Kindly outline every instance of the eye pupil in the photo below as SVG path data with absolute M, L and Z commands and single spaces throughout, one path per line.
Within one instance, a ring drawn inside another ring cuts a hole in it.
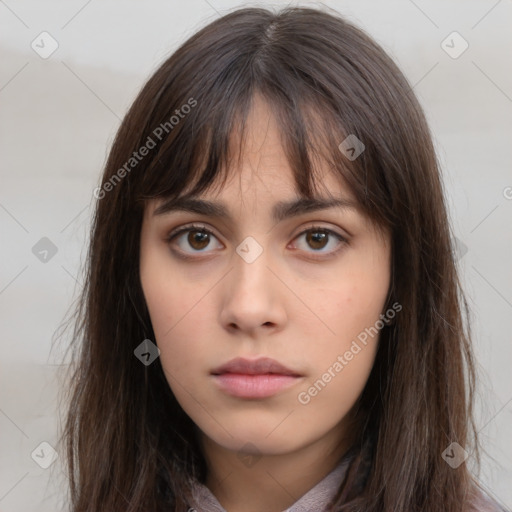
M 191 230 L 188 235 L 188 241 L 191 246 L 195 249 L 199 250 L 204 248 L 208 245 L 209 241 L 209 234 L 203 231 Z
M 328 237 L 328 234 L 323 232 L 317 231 L 312 231 L 307 234 L 307 241 L 313 249 L 321 249 L 324 247 Z
M 321 252 L 330 243 L 332 234 L 331 230 L 319 228 L 312 229 L 306 230 L 299 236 L 302 240 L 306 239 L 306 243 L 314 252 Z M 186 242 L 192 251 L 199 253 L 209 246 L 211 241 L 210 238 L 211 233 L 206 229 L 202 227 L 193 228 L 192 226 L 187 229 L 183 229 L 182 232 L 186 232 Z M 179 233 L 169 238 L 172 240 L 178 236 Z

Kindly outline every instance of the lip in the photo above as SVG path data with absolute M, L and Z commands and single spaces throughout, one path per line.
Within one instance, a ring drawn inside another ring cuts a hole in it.
M 293 376 L 301 376 L 300 374 L 288 368 L 272 358 L 264 357 L 253 360 L 251 360 L 239 357 L 231 360 L 215 369 L 211 372 L 213 375 L 217 375 L 229 373 L 233 373 L 249 375 L 256 375 L 275 374 Z
M 241 398 L 254 399 L 270 397 L 283 390 L 295 384 L 301 379 L 302 375 L 295 371 L 290 369 L 273 359 L 264 357 L 254 360 L 250 360 L 242 358 L 236 358 L 222 365 L 210 373 L 221 390 L 230 395 Z

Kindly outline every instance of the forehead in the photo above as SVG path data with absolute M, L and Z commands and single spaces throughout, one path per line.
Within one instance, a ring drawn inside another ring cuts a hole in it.
M 303 196 L 298 193 L 293 173 L 285 158 L 271 158 L 272 165 L 259 165 L 255 168 L 244 159 L 240 168 L 232 168 L 225 182 L 216 181 L 214 191 L 211 187 L 199 194 L 192 193 L 190 187 L 178 197 L 161 198 L 153 202 L 151 210 L 151 217 L 157 217 L 174 212 L 184 211 L 221 219 L 232 222 L 247 211 L 267 215 L 275 222 L 280 222 L 290 218 L 309 213 L 333 208 L 339 210 L 361 213 L 360 207 L 348 187 L 343 185 L 342 178 L 324 168 L 317 170 L 317 178 L 314 182 L 314 196 Z
M 256 193 L 262 201 L 265 195 L 294 197 L 298 194 L 295 174 L 290 165 L 283 137 L 283 132 L 268 102 L 259 94 L 255 93 L 243 129 L 233 130 L 230 136 L 227 163 L 222 173 L 224 180 L 217 179 L 208 186 L 207 195 L 211 197 L 230 196 L 235 193 L 238 198 L 241 193 L 249 194 Z M 342 195 L 353 200 L 354 196 L 339 171 L 335 171 L 319 153 L 311 152 L 307 154 L 311 164 L 310 170 L 301 169 L 301 173 L 305 179 L 307 173 L 311 174 L 312 187 L 317 197 L 337 197 Z M 189 183 L 183 193 L 189 193 L 193 188 L 193 183 Z
M 153 202 L 152 216 L 158 216 L 177 211 L 185 211 L 232 221 L 246 210 L 261 213 L 268 211 L 268 215 L 276 222 L 306 213 L 333 208 L 361 213 L 359 206 L 349 187 L 344 184 L 342 177 L 329 170 L 326 165 L 315 168 L 312 196 L 304 196 L 299 194 L 294 174 L 281 150 L 276 148 L 271 154 L 267 153 L 265 163 L 262 159 L 242 158 L 240 165 L 229 168 L 224 181 L 218 178 L 201 194 L 193 193 L 193 186 L 188 186 L 178 197 L 160 198 Z
M 268 102 L 261 95 L 257 94 L 252 98 L 245 120 L 232 130 L 228 142 L 227 158 L 209 183 L 199 194 L 195 193 L 196 186 L 203 173 L 195 172 L 193 177 L 181 191 L 178 197 L 168 198 L 162 197 L 150 202 L 155 215 L 180 209 L 178 205 L 186 210 L 225 218 L 232 217 L 246 208 L 260 211 L 267 210 L 275 220 L 287 218 L 292 211 L 299 213 L 321 209 L 323 203 L 326 208 L 333 207 L 356 208 L 357 204 L 354 196 L 344 180 L 341 173 L 315 152 L 308 154 L 310 166 L 307 170 L 299 163 L 292 164 L 286 151 L 283 129 Z M 312 196 L 300 195 L 297 179 L 306 180 L 311 184 Z M 206 171 L 208 163 L 205 158 L 201 164 Z M 198 204 L 198 198 L 202 204 Z
M 218 179 L 202 193 L 201 197 L 233 204 L 254 203 L 260 205 L 282 201 L 289 201 L 297 199 L 307 199 L 313 201 L 325 201 L 342 200 L 348 203 L 356 203 L 355 197 L 340 175 L 329 169 L 327 165 L 317 165 L 312 172 L 313 197 L 301 196 L 298 189 L 295 175 L 282 150 L 275 149 L 272 153 L 267 152 L 262 148 L 260 155 L 250 156 L 244 155 L 239 165 L 233 165 L 228 168 L 224 180 Z

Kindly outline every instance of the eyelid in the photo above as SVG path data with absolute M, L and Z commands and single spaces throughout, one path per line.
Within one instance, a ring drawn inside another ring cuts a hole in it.
M 320 225 L 318 222 L 302 229 L 293 237 L 292 242 L 293 242 L 309 232 L 324 232 L 328 233 L 329 237 L 333 237 L 337 239 L 339 243 L 337 248 L 328 252 L 309 250 L 311 251 L 298 251 L 305 254 L 307 256 L 301 256 L 308 260 L 313 261 L 327 261 L 332 258 L 335 258 L 349 243 L 350 237 L 343 235 L 332 228 Z
M 292 237 L 294 239 L 308 231 L 315 229 L 328 231 L 333 234 L 348 242 L 351 236 L 345 229 L 343 234 L 339 233 L 333 228 L 320 225 L 323 221 L 311 221 L 310 225 L 306 227 L 301 227 L 299 231 Z M 202 230 L 215 236 L 219 239 L 220 237 L 216 234 L 214 229 L 210 228 L 203 224 L 194 223 L 190 223 L 181 226 L 173 230 L 166 236 L 166 240 L 168 241 L 176 235 L 180 234 L 185 231 L 193 229 Z
M 305 227 L 301 226 L 300 230 L 293 236 L 293 241 L 299 236 L 309 231 L 315 230 L 328 232 L 333 235 L 338 237 L 342 240 L 346 242 L 350 241 L 351 235 L 344 229 L 343 232 L 339 232 L 341 228 L 336 229 L 336 228 L 324 225 L 326 223 L 323 221 L 310 221 Z
M 184 232 L 194 230 L 203 231 L 209 234 L 213 234 L 219 240 L 219 236 L 214 232 L 214 230 L 202 224 L 190 223 L 192 224 L 186 224 L 179 227 L 171 231 L 166 237 L 166 241 L 170 241 L 176 236 Z
M 342 235 L 332 228 L 320 225 L 322 223 L 313 221 L 313 223 L 309 226 L 300 228 L 299 232 L 293 235 L 292 242 L 311 231 L 320 231 L 327 232 L 331 236 L 336 237 L 340 243 L 340 247 L 332 251 L 323 253 L 325 252 L 318 251 L 315 256 L 315 251 L 305 251 L 310 259 L 326 259 L 335 256 L 343 247 L 349 243 L 350 237 L 349 235 Z M 181 234 L 184 233 L 195 230 L 204 232 L 215 237 L 220 242 L 219 236 L 215 232 L 214 230 L 202 224 L 194 223 L 190 223 L 181 226 L 171 231 L 165 238 L 165 240 L 168 244 Z M 195 251 L 198 255 L 202 253 L 202 251 Z M 206 253 L 214 251 L 203 251 Z M 189 257 L 194 259 L 194 256 Z

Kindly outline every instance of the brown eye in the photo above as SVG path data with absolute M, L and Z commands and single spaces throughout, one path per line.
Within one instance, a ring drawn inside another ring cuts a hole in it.
M 329 240 L 329 236 L 327 233 L 319 231 L 309 231 L 306 235 L 306 240 L 310 247 L 316 250 L 321 249 L 325 247 Z
M 177 231 L 170 234 L 166 240 L 169 245 L 177 245 L 181 252 L 189 254 L 204 252 L 211 252 L 208 248 L 213 249 L 218 248 L 222 248 L 222 244 L 218 240 L 216 236 L 209 230 L 202 226 L 191 226 L 190 225 L 182 228 Z M 213 241 L 217 244 L 212 244 Z
M 342 247 L 348 243 L 344 237 L 330 229 L 318 227 L 314 227 L 302 232 L 302 233 L 296 237 L 297 242 L 295 244 L 297 248 L 313 256 L 317 257 L 317 252 L 320 257 L 328 257 L 333 255 L 339 251 Z
M 196 250 L 201 250 L 208 246 L 209 242 L 210 242 L 208 233 L 204 231 L 190 230 L 188 233 L 187 241 L 192 248 Z

